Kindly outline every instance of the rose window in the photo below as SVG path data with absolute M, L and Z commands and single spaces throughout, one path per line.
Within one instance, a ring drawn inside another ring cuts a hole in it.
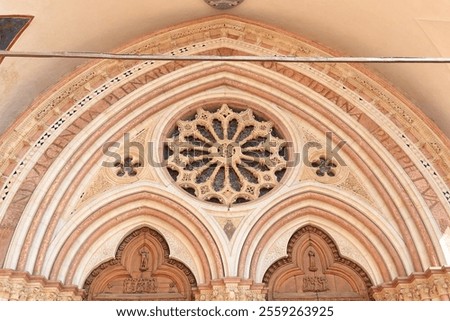
M 176 129 L 171 133 L 165 148 L 165 155 L 168 170 L 178 186 L 202 200 L 228 205 L 255 200 L 277 186 L 285 172 L 287 164 L 286 143 L 275 131 L 273 123 L 259 118 L 250 109 L 240 110 L 235 110 L 226 105 L 212 111 L 199 108 L 194 116 L 185 120 L 178 120 Z

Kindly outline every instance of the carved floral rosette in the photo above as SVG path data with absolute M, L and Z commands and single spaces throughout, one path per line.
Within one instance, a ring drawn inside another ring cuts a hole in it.
M 223 204 L 229 206 L 236 203 L 242 203 L 256 199 L 264 195 L 278 185 L 285 172 L 287 165 L 286 142 L 275 130 L 273 122 L 264 120 L 256 116 L 251 109 L 237 111 L 224 104 L 219 108 L 211 111 L 199 108 L 194 116 L 177 121 L 177 128 L 171 133 L 165 150 L 168 170 L 178 186 L 202 200 Z

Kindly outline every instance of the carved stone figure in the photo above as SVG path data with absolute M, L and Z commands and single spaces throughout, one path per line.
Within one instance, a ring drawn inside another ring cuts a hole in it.
M 156 279 L 154 278 L 131 278 L 124 280 L 123 287 L 123 292 L 126 293 L 157 293 L 158 289 L 158 283 Z
M 328 281 L 326 277 L 327 276 L 318 276 L 320 277 L 312 276 L 305 276 L 303 280 L 303 292 L 324 292 L 329 290 Z
M 309 259 L 309 271 L 313 271 L 312 272 L 319 270 L 318 269 L 316 265 L 315 256 L 315 252 L 312 250 L 311 249 L 308 253 Z

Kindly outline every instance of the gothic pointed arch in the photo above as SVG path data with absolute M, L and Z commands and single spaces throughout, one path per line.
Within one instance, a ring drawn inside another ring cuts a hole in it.
M 335 243 L 329 235 L 320 228 L 311 225 L 307 225 L 297 230 L 291 237 L 287 247 L 287 256 L 274 262 L 267 270 L 262 281 L 268 286 L 268 300 L 370 300 L 369 291 L 373 284 L 370 278 L 363 268 L 353 261 L 341 255 Z
M 104 60 L 91 62 L 69 75 L 37 99 L 0 138 L 0 268 L 42 276 L 49 280 L 82 288 L 86 277 L 98 266 L 114 257 L 122 236 L 147 224 L 164 236 L 171 249 L 171 256 L 189 267 L 203 292 L 197 298 L 213 299 L 217 283 L 224 287 L 219 297 L 262 298 L 261 283 L 266 269 L 275 261 L 285 256 L 287 240 L 300 226 L 313 225 L 327 232 L 346 256 L 364 268 L 375 286 L 450 263 L 450 152 L 448 139 L 409 101 L 387 82 L 359 64 L 205 61 L 136 61 Z M 201 55 L 226 56 L 336 56 L 335 52 L 311 41 L 272 26 L 227 15 L 220 15 L 169 27 L 123 46 L 118 52 L 178 56 Z M 318 265 L 328 268 L 334 258 L 332 248 L 319 236 L 313 251 Z M 177 140 L 186 145 L 180 154 L 185 166 L 175 157 L 165 155 L 164 146 Z M 109 269 L 122 276 L 136 272 L 125 264 Z M 309 252 L 304 249 L 294 261 L 301 272 Z M 237 277 L 248 287 L 249 294 L 239 292 L 236 283 L 225 283 Z M 362 298 L 367 285 L 362 281 L 350 288 Z M 350 281 L 361 278 L 336 261 Z M 150 247 L 129 252 L 135 263 Z M 324 275 L 335 275 L 323 268 Z M 164 259 L 161 266 L 169 267 Z
M 157 231 L 147 227 L 143 227 L 127 235 L 119 246 L 116 253 L 115 258 L 101 264 L 93 270 L 84 282 L 84 288 L 87 300 L 191 300 L 197 285 L 196 278 L 188 267 L 183 263 L 170 257 L 170 249 L 163 236 Z

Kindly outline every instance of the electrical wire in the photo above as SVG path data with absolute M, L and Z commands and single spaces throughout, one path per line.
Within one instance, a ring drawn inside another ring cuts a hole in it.
M 125 53 L 110 53 L 88 52 L 74 52 L 70 51 L 56 52 L 35 52 L 13 51 L 0 50 L 0 57 L 19 58 L 65 58 L 72 59 L 76 58 L 95 59 L 122 60 L 142 60 L 165 61 L 208 61 L 231 62 L 269 62 L 292 63 L 426 63 L 435 64 L 450 63 L 450 57 L 335 57 L 315 56 L 311 57 L 287 56 L 225 56 L 203 55 L 188 55 L 184 56 L 170 55 L 137 54 Z

